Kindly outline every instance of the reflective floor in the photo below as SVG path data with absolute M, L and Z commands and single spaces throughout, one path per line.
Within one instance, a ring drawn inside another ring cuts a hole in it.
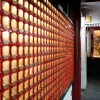
M 87 89 L 86 90 L 82 91 L 81 96 L 81 100 L 100 100 L 100 77 L 89 77 L 88 80 L 87 85 Z

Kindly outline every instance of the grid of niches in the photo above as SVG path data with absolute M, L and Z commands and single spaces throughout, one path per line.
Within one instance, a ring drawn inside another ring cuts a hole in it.
M 65 89 L 67 88 L 74 77 L 74 28 L 70 22 L 65 18 L 63 16 L 48 0 L 0 0 L 0 100 L 59 100 L 60 96 L 64 93 Z

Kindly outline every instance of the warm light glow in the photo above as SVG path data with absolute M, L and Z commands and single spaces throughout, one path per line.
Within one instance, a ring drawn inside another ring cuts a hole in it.
M 16 55 L 17 53 L 17 48 L 18 47 L 15 46 L 11 47 L 11 53 L 12 55 Z
M 14 82 L 17 82 L 17 74 L 15 72 L 14 75 L 13 73 L 11 77 L 12 83 Z
M 17 41 L 17 34 L 16 33 L 12 33 L 11 36 L 11 41 L 14 43 L 18 42 Z
M 3 69 L 3 71 L 11 70 L 9 68 L 9 61 L 4 61 L 2 65 Z
M 27 54 L 28 54 L 28 47 L 25 47 L 24 49 L 24 53 Z
M 37 47 L 34 47 L 34 52 L 36 55 L 37 51 Z
M 26 11 L 24 14 L 24 17 L 27 21 L 28 19 L 28 13 Z
M 30 47 L 30 54 L 33 54 L 33 47 Z
M 21 43 L 23 43 L 23 35 L 21 34 L 19 34 L 18 38 L 18 42 Z
M 21 30 L 23 30 L 23 22 L 19 22 L 18 28 Z
M 4 11 L 8 11 L 9 13 L 10 8 L 9 3 L 4 1 L 2 1 L 2 8 Z
M 3 86 L 9 85 L 9 75 L 8 75 L 4 77 L 3 78 Z
M 87 23 L 91 22 L 91 16 L 86 16 L 86 21 Z
M 11 13 L 15 15 L 17 15 L 17 8 L 15 6 L 11 6 Z
M 38 5 L 40 8 L 40 1 L 38 1 Z
M 14 19 L 12 19 L 11 22 L 11 27 L 13 28 L 17 28 L 17 21 Z
M 35 4 L 36 2 L 37 4 L 37 0 L 33 0 Z
M 28 92 L 26 92 L 25 95 L 25 100 L 28 99 Z M 24 86 L 27 88 L 28 86 Z M 26 85 L 26 81 L 25 84 Z M 27 82 L 27 84 L 28 84 L 28 83 Z
M 19 85 L 18 89 L 19 87 L 18 91 L 20 92 L 23 91 L 23 83 L 19 84 Z M 19 100 L 23 100 L 23 96 L 21 96 Z
M 23 55 L 23 47 L 21 45 L 19 48 L 19 55 Z
M 18 80 L 23 79 L 23 71 L 20 71 L 18 74 L 18 79 L 20 79 Z
M 28 35 L 23 36 L 25 37 L 25 43 L 28 43 Z
M 38 18 L 34 17 L 34 23 L 37 23 L 37 19 Z
M 28 9 L 28 4 L 29 6 L 28 2 L 29 1 L 24 1 L 24 7 Z
M 23 5 L 23 0 L 18 0 L 18 3 L 21 5 Z
M 19 9 L 18 10 L 18 16 L 22 18 L 23 18 L 23 10 Z
M 2 19 L 2 23 L 5 28 L 9 28 L 10 24 L 10 20 L 9 17 L 3 16 Z
M 37 9 L 38 8 L 34 7 L 34 13 L 37 14 Z
M 33 64 L 33 57 L 31 57 L 30 60 L 30 64 Z
M 2 31 L 2 37 L 4 42 L 9 42 L 9 32 L 8 31 L 4 31 L 3 33 Z
M 26 68 L 25 73 L 25 77 L 28 77 L 28 70 Z
M 19 100 L 23 100 L 23 95 L 19 97 Z
M 25 66 L 28 65 L 28 58 L 25 58 Z
M 34 16 L 30 15 L 30 20 L 33 24 L 33 17 Z
M 40 10 L 38 10 L 38 14 L 40 17 Z
M 37 27 L 34 27 L 34 34 L 37 34 Z
M 3 56 L 9 56 L 9 46 L 4 46 L 2 47 L 3 51 L 2 54 L 3 52 Z
M 30 11 L 33 12 L 33 6 L 34 5 L 30 4 Z
M 18 68 L 17 67 L 17 60 L 12 60 L 11 64 L 11 68 L 14 69 Z
M 10 92 L 9 90 L 5 90 L 7 91 L 3 92 L 3 100 L 11 99 L 10 98 L 10 94 L 9 96 Z
M 28 24 L 25 24 L 24 30 L 27 32 L 28 32 Z
M 33 33 L 33 27 L 34 26 L 30 25 L 30 33 Z
M 33 38 L 34 37 L 30 36 L 30 43 L 33 43 Z
M 16 86 L 12 88 L 11 93 L 12 91 L 12 96 L 17 95 L 17 86 Z
M 19 59 L 19 67 L 23 67 L 23 59 Z

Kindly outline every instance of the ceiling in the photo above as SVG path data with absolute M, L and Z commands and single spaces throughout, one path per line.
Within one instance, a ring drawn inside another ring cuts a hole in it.
M 81 8 L 83 16 L 84 16 L 90 12 L 98 12 L 96 13 L 100 12 L 100 1 L 95 1 L 97 2 L 85 2 L 81 3 Z

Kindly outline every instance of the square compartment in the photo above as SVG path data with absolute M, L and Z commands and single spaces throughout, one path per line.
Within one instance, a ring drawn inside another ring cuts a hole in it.
M 22 20 L 23 18 L 23 10 L 19 9 L 18 10 L 18 15 Z
M 18 61 L 19 67 L 20 68 L 22 69 L 24 67 L 23 63 L 23 59 L 19 59 Z
M 2 16 L 2 23 L 4 27 L 4 28 L 9 29 L 10 27 L 10 20 L 8 16 Z
M 12 84 L 16 84 L 17 80 L 17 73 L 15 73 L 11 75 L 11 80 Z
M 28 55 L 28 46 L 24 47 L 24 53 L 27 57 Z
M 20 46 L 18 48 L 18 53 L 21 57 L 23 54 L 23 48 L 24 47 Z
M 23 43 L 23 36 L 24 35 L 20 34 L 18 36 L 18 41 L 19 43 Z
M 17 21 L 15 19 L 11 19 L 11 26 L 13 29 L 17 29 Z
M 30 33 L 33 33 L 33 27 L 34 26 L 30 25 Z
M 10 90 L 5 90 L 7 91 L 3 92 L 3 99 L 1 100 L 10 100 Z
M 17 86 L 13 87 L 11 90 L 11 94 L 13 98 L 16 98 L 17 96 Z
M 28 62 L 28 58 L 25 58 L 25 66 L 28 67 L 29 63 Z
M 17 67 L 17 60 L 12 60 L 11 63 L 11 69 L 14 71 L 16 71 Z
M 18 55 L 17 51 L 17 47 L 16 46 L 12 46 L 11 49 L 11 53 L 12 57 L 15 57 L 13 58 L 17 57 L 17 53 Z
M 13 32 L 12 34 L 11 32 L 11 41 L 14 43 L 18 42 L 17 41 L 17 34 Z
M 29 8 L 29 4 L 28 1 L 24 1 L 24 6 L 27 10 Z
M 10 40 L 9 38 L 10 36 L 9 37 L 10 33 L 7 31 L 3 31 L 2 33 L 2 37 L 3 41 L 5 44 L 9 44 Z
M 10 47 L 8 46 L 3 46 L 2 49 L 2 54 L 5 59 L 8 59 L 10 55 Z
M 20 83 L 18 87 L 18 91 L 21 95 L 23 92 L 23 83 L 22 83 L 21 84 Z M 22 100 L 24 99 L 19 99 Z
M 11 12 L 14 16 L 15 14 L 15 18 L 17 15 L 17 7 L 12 5 L 11 6 Z
M 34 5 L 30 4 L 30 10 L 33 14 L 33 6 Z
M 28 40 L 28 35 L 25 35 L 24 38 L 25 43 L 28 44 L 29 43 Z
M 29 74 L 28 76 L 28 69 L 26 69 L 25 72 L 24 76 L 26 77 L 24 78 L 28 78 Z
M 28 81 L 25 81 L 24 84 L 24 89 L 28 89 L 29 85 L 28 86 Z
M 32 56 L 33 52 L 33 47 L 30 47 L 30 53 Z
M 28 20 L 28 13 L 26 12 L 24 12 L 24 16 L 25 20 Z
M 23 22 L 18 22 L 18 29 L 23 32 Z
M 23 79 L 23 71 L 21 71 L 18 73 L 18 77 L 19 81 L 22 81 Z
M 4 88 L 8 88 L 10 84 L 10 80 L 9 75 L 7 75 L 3 77 L 3 86 Z
M 33 36 L 30 36 L 30 43 L 33 44 Z
M 8 2 L 4 1 L 2 1 L 2 9 L 5 11 L 10 12 L 10 6 Z
M 10 62 L 9 61 L 5 61 L 3 62 L 2 63 L 2 68 L 4 73 L 7 74 L 9 73 L 10 69 Z

